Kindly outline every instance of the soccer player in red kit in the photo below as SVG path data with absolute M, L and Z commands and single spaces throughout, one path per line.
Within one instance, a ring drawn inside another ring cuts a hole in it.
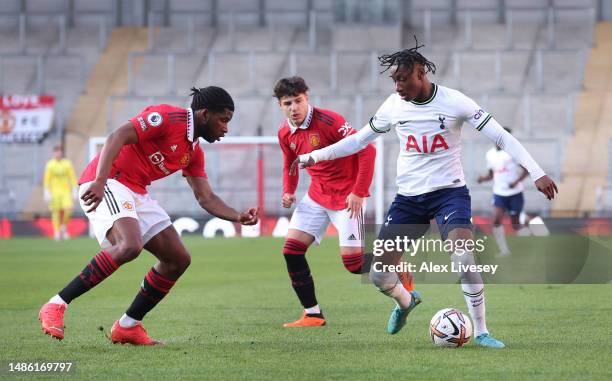
M 301 318 L 294 322 L 285 324 L 284 327 L 325 326 L 325 320 L 316 298 L 314 284 L 305 255 L 308 248 L 313 242 L 319 244 L 330 222 L 335 226 L 339 233 L 340 252 L 344 266 L 352 273 L 361 274 L 363 262 L 362 232 L 364 201 L 369 195 L 369 188 L 373 175 L 376 150 L 371 144 L 355 155 L 309 168 L 311 183 L 308 193 L 297 205 L 291 219 L 283 253 L 293 288 L 305 310 Z M 275 86 L 274 93 L 284 114 L 287 118 L 281 125 L 277 135 L 284 159 L 282 206 L 289 209 L 296 201 L 295 193 L 298 182 L 298 176 L 289 174 L 290 165 L 297 156 L 334 143 L 355 132 L 342 116 L 335 112 L 311 106 L 308 101 L 308 88 L 304 80 L 299 77 L 282 78 Z
M 115 322 L 111 330 L 111 340 L 115 343 L 128 343 L 138 345 L 153 345 L 161 343 L 150 338 L 141 323 L 142 318 L 161 301 L 190 264 L 190 256 L 165 211 L 147 194 L 147 186 L 152 182 L 181 170 L 201 207 L 213 216 L 245 225 L 255 225 L 258 219 L 256 207 L 240 213 L 227 205 L 211 190 L 204 167 L 204 154 L 198 142 L 200 137 L 211 143 L 220 140 L 228 131 L 228 124 L 233 117 L 234 104 L 230 95 L 222 88 L 210 86 L 205 88 L 192 88 L 192 104 L 188 109 L 163 104 L 145 108 L 142 112 L 109 135 L 100 153 L 90 162 L 79 179 L 79 193 L 80 203 L 88 218 L 102 249 L 78 275 L 42 307 L 39 314 L 43 332 L 62 341 L 64 337 L 63 313 L 71 301 L 88 291 L 109 276 L 122 265 L 138 257 L 143 248 L 149 251 L 159 260 L 146 275 L 134 300 L 123 316 Z

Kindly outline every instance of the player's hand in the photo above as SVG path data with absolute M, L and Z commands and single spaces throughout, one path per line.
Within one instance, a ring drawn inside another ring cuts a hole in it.
M 509 183 L 509 188 L 511 188 L 511 189 L 517 186 L 518 183 L 516 181 L 514 182 Z
M 296 202 L 296 198 L 294 194 L 284 193 L 282 197 L 282 206 L 285 208 L 289 208 L 293 205 L 292 204 Z
M 303 155 L 300 155 L 295 159 L 291 165 L 289 172 L 290 175 L 296 175 L 298 167 L 301 169 L 313 166 L 315 164 L 316 164 L 314 160 L 311 155 L 307 154 Z
M 242 225 L 253 225 L 257 224 L 258 220 L 258 208 L 249 208 L 247 211 L 240 213 L 239 217 L 237 222 L 238 222 Z
M 555 193 L 558 193 L 558 189 L 556 183 L 548 176 L 546 175 L 535 181 L 536 188 L 546 196 L 548 200 L 554 199 Z
M 346 201 L 347 207 L 347 211 L 350 211 L 350 215 L 349 218 L 353 218 L 358 216 L 361 212 L 364 200 L 364 198 L 358 196 L 352 193 L 350 193 L 347 197 Z
M 49 203 L 51 200 L 51 195 L 49 191 L 45 189 L 44 192 L 43 197 L 45 202 Z
M 96 209 L 103 199 L 105 182 L 96 180 L 90 184 L 81 197 L 83 201 L 85 206 L 89 208 L 85 212 L 87 213 L 91 212 Z
M 477 183 L 480 184 L 485 181 L 482 176 L 479 176 L 477 179 Z

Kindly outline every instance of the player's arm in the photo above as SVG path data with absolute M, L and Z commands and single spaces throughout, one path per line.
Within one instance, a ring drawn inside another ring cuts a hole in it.
M 493 170 L 489 169 L 488 173 L 486 175 L 478 177 L 477 181 L 480 185 L 480 183 L 489 181 L 493 179 Z
M 187 181 L 192 189 L 195 197 L 201 207 L 213 216 L 226 220 L 239 223 L 243 225 L 255 225 L 258 221 L 258 212 L 257 208 L 251 208 L 241 213 L 230 207 L 219 197 L 214 193 L 206 177 L 198 176 L 186 176 Z
M 89 207 L 88 212 L 95 210 L 102 200 L 104 192 L 104 188 L 112 167 L 114 161 L 123 146 L 125 145 L 138 143 L 139 137 L 132 123 L 128 122 L 110 134 L 106 140 L 104 145 L 101 151 L 95 179 L 81 197 L 85 205 Z
M 299 173 L 296 172 L 294 175 L 290 175 L 290 171 L 291 165 L 297 156 L 288 146 L 282 135 L 282 130 L 279 130 L 278 138 L 283 156 L 283 166 L 282 189 L 282 206 L 289 209 L 296 200 L 295 194 L 299 180 Z
M 357 132 L 333 144 L 321 149 L 315 150 L 308 154 L 298 156 L 298 157 L 291 166 L 291 173 L 296 172 L 298 166 L 302 167 L 309 167 L 319 162 L 349 156 L 362 150 L 381 135 L 390 131 L 392 125 L 390 116 L 394 107 L 394 96 L 392 95 L 383 103 L 377 111 L 374 117 L 370 119 L 369 123 Z
M 476 128 L 480 131 L 498 146 L 508 153 L 508 154 L 528 171 L 538 190 L 544 194 L 549 200 L 553 199 L 558 190 L 554 181 L 548 176 L 545 173 L 524 147 L 516 138 L 509 133 L 496 121 L 488 115 L 483 121 L 481 126 Z
M 525 168 L 521 166 L 522 172 L 520 176 L 515 181 L 510 184 L 509 183 L 510 188 L 514 188 L 515 187 L 525 179 L 529 174 L 529 173 Z

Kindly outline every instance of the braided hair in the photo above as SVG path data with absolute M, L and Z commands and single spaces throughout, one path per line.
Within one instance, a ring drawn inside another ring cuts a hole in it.
M 226 90 L 220 87 L 214 86 L 207 86 L 209 87 L 200 88 L 192 87 L 190 96 L 192 97 L 191 107 L 194 111 L 205 108 L 214 112 L 223 112 L 226 108 L 233 112 L 234 110 L 234 103 L 232 98 Z
M 381 74 L 388 70 L 392 67 L 397 65 L 398 68 L 402 66 L 407 68 L 411 73 L 415 64 L 420 64 L 425 68 L 425 72 L 435 74 L 436 66 L 433 62 L 429 61 L 417 51 L 425 45 L 419 45 L 416 36 L 414 36 L 415 42 L 415 47 L 403 50 L 390 54 L 385 54 L 378 57 L 379 62 L 381 66 L 385 67 Z

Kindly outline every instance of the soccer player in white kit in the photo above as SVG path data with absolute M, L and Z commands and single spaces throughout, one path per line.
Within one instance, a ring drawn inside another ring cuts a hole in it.
M 471 201 L 461 163 L 461 125 L 465 123 L 488 137 L 528 170 L 538 189 L 550 200 L 557 191 L 556 184 L 543 171 L 519 142 L 496 122 L 490 114 L 461 92 L 431 83 L 427 77 L 427 72 L 435 73 L 436 66 L 419 53 L 417 47 L 378 57 L 385 71 L 391 69 L 396 92 L 387 98 L 367 125 L 355 134 L 327 147 L 301 155 L 295 161 L 292 167 L 307 167 L 319 162 L 353 154 L 383 134 L 395 129 L 400 146 L 397 164 L 397 179 L 398 193 L 387 214 L 386 221 L 379 234 L 379 238 L 394 236 L 392 232 L 407 226 L 412 238 L 419 238 L 426 230 L 432 218 L 436 219 L 442 238 L 452 240 L 454 247 L 473 239 L 471 227 Z M 409 292 L 399 282 L 396 272 L 376 272 L 372 265 L 369 278 L 382 293 L 397 301 L 388 322 L 387 331 L 394 335 L 405 325 L 408 314 L 422 299 L 417 291 Z M 490 334 L 486 326 L 484 285 L 479 272 L 461 272 L 461 285 L 474 326 L 476 345 L 492 348 L 502 348 L 506 346 Z M 473 253 L 456 251 L 451 256 L 452 263 L 475 264 Z M 402 253 L 385 253 L 386 257 L 397 258 L 398 263 Z
M 483 176 L 479 176 L 477 180 L 479 184 L 487 181 L 493 180 L 493 202 L 494 210 L 493 235 L 500 250 L 498 256 L 503 257 L 509 256 L 511 253 L 505 238 L 504 227 L 502 224 L 504 215 L 507 211 L 510 217 L 513 229 L 515 229 L 519 235 L 529 235 L 530 233 L 528 226 L 521 226 L 520 219 L 520 214 L 523 212 L 524 200 L 523 192 L 524 188 L 522 182 L 529 174 L 527 170 L 515 161 L 508 153 L 504 151 L 498 146 L 490 149 L 486 154 L 486 161 L 489 172 Z M 512 132 L 509 128 L 503 127 L 510 134 Z

